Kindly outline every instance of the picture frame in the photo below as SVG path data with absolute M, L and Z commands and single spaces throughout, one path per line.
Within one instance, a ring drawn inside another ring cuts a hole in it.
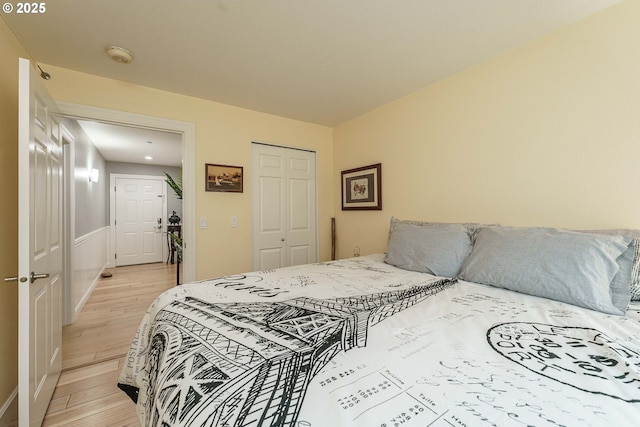
M 382 210 L 381 185 L 381 163 L 371 165 L 343 171 L 341 172 L 342 192 L 341 190 L 342 202 L 342 210 Z
M 210 164 L 208 162 L 205 166 L 205 191 L 210 192 L 226 192 L 243 193 L 243 167 L 218 164 Z

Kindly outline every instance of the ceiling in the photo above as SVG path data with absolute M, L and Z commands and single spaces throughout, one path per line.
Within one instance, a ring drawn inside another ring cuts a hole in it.
M 335 126 L 453 74 L 524 44 L 614 4 L 620 0 L 267 0 L 49 0 L 43 14 L 5 13 L 1 15 L 38 63 L 53 65 L 321 125 Z M 126 66 L 111 60 L 104 54 L 108 45 L 122 46 L 134 53 L 134 61 Z
M 77 120 L 80 125 L 99 151 L 105 160 L 113 162 L 136 163 L 146 163 L 155 165 L 182 166 L 182 135 L 164 131 L 103 123 L 85 120 Z

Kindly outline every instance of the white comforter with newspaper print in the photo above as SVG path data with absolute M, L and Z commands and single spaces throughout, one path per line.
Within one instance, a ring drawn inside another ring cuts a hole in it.
M 382 254 L 365 257 L 238 275 L 179 286 L 161 295 L 149 309 L 138 330 L 119 384 L 136 402 L 141 425 L 150 426 L 498 426 L 637 426 L 640 421 L 640 305 L 632 305 L 626 317 L 612 316 L 566 304 L 472 283 L 451 281 L 421 273 L 400 270 L 384 263 Z

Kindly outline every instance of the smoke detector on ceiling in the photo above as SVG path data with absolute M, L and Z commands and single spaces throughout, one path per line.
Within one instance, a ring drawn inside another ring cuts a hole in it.
M 119 63 L 124 64 L 130 64 L 133 60 L 133 54 L 128 50 L 121 47 L 115 46 L 108 46 L 106 50 L 107 55 L 113 60 Z

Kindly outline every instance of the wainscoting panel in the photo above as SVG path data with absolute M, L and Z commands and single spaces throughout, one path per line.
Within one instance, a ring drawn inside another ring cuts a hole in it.
M 73 265 L 74 269 L 73 292 L 73 304 L 76 316 L 80 311 L 91 293 L 99 278 L 104 269 L 108 266 L 109 258 L 108 254 L 109 248 L 109 227 L 103 227 L 76 239 L 74 247 L 74 261 Z

